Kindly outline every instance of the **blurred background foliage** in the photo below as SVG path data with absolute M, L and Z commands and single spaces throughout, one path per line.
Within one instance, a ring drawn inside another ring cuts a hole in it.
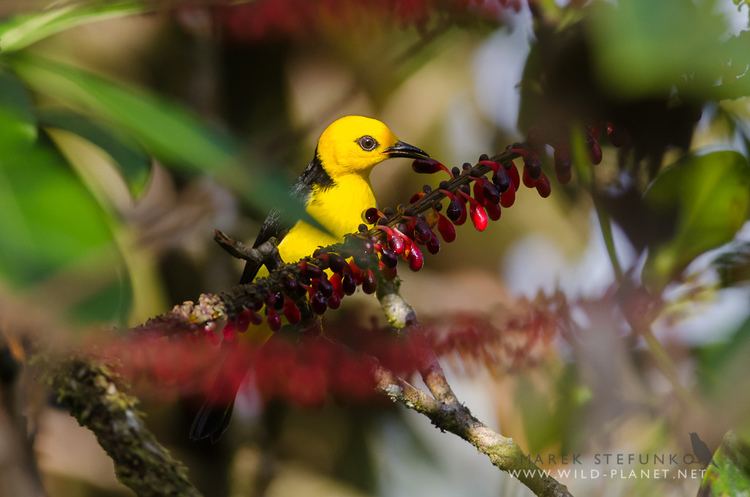
M 49 325 L 36 332 L 46 339 L 78 344 L 107 335 L 110 327 L 136 324 L 204 291 L 224 290 L 236 282 L 241 268 L 211 242 L 214 227 L 251 241 L 269 208 L 287 202 L 294 217 L 304 214 L 283 192 L 310 158 L 319 132 L 337 116 L 356 112 L 384 119 L 405 140 L 454 165 L 525 139 L 544 152 L 544 168 L 554 177 L 553 150 L 569 148 L 574 170 L 570 183 L 554 182 L 550 199 L 521 192 L 517 204 L 483 234 L 466 229 L 418 274 L 404 274 L 404 294 L 420 314 L 438 321 L 461 312 L 502 322 L 507 348 L 527 339 L 507 317 L 541 293 L 559 292 L 573 316 L 552 342 L 517 364 L 475 364 L 456 356 L 449 361 L 458 392 L 476 414 L 535 454 L 547 454 L 646 453 L 693 453 L 689 432 L 697 432 L 713 451 L 725 441 L 702 487 L 706 495 L 737 495 L 750 489 L 748 464 L 749 246 L 750 45 L 747 3 L 738 0 L 584 1 L 431 0 L 194 2 L 118 0 L 109 2 L 4 0 L 0 8 L 0 332 L 11 334 L 37 316 Z M 422 418 L 381 405 L 369 406 L 330 403 L 320 409 L 275 410 L 250 393 L 240 398 L 231 434 L 214 446 L 187 443 L 186 401 L 162 392 L 146 404 L 152 429 L 185 460 L 204 495 L 529 495 L 518 482 L 500 474 L 463 442 L 436 432 Z M 35 447 L 49 496 L 127 495 L 93 438 L 39 398 L 27 414 L 34 426 Z M 564 480 L 575 495 L 696 495 L 701 478 Z M 389 161 L 372 173 L 381 207 L 403 202 L 425 182 L 402 161 Z M 366 323 L 378 313 L 369 300 L 357 297 L 329 318 L 334 326 Z M 15 457 L 0 447 L 0 463 Z

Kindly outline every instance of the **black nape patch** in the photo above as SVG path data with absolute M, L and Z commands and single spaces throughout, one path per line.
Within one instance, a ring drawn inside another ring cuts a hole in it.
M 324 189 L 330 188 L 334 185 L 334 181 L 324 168 L 316 148 L 313 159 L 309 163 L 298 179 L 294 186 L 295 194 L 302 198 L 306 198 L 312 191 L 312 186 L 317 186 Z

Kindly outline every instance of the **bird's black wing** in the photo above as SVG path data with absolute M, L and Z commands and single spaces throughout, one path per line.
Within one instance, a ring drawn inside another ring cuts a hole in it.
M 333 186 L 333 180 L 325 171 L 316 151 L 314 157 L 310 162 L 292 187 L 291 196 L 303 202 L 307 201 L 312 191 L 313 186 L 317 185 L 322 188 Z M 282 210 L 272 208 L 261 227 L 258 235 L 253 243 L 253 247 L 257 247 L 273 237 L 280 243 L 293 225 L 284 221 Z M 262 264 L 247 261 L 240 280 L 240 284 L 250 283 L 254 279 Z

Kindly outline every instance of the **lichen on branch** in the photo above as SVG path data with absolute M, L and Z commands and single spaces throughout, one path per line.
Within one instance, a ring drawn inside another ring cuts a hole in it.
M 146 427 L 136 399 L 123 391 L 116 376 L 108 367 L 93 360 L 74 356 L 57 363 L 50 363 L 45 374 L 46 380 L 56 396 L 57 402 L 68 410 L 79 423 L 93 432 L 102 447 L 112 459 L 118 480 L 140 497 L 201 497 L 200 493 L 188 480 L 186 467 L 163 447 Z

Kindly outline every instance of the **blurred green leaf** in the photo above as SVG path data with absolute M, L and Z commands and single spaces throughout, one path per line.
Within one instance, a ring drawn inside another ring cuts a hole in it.
M 0 139 L 7 146 L 11 143 L 30 143 L 36 139 L 36 120 L 33 112 L 31 100 L 23 84 L 11 73 L 0 69 L 0 106 L 5 114 L 6 119 L 1 121 L 4 129 Z
M 516 399 L 524 421 L 524 431 L 531 453 L 539 454 L 545 449 L 557 447 L 561 455 L 575 452 L 580 441 L 580 422 L 584 411 L 591 400 L 591 392 L 580 383 L 576 366 L 571 364 L 564 367 L 556 378 L 552 394 L 540 391 L 538 387 L 523 374 L 518 377 L 518 388 L 516 392 Z
M 47 37 L 76 26 L 101 20 L 148 12 L 154 8 L 153 2 L 149 2 L 141 0 L 122 0 L 118 1 L 99 1 L 67 6 L 46 11 L 20 15 L 0 23 L 0 52 L 16 51 Z
M 727 378 L 746 378 L 747 357 L 750 352 L 750 319 L 743 322 L 725 341 L 705 345 L 698 350 L 698 361 L 697 368 L 700 385 L 706 395 L 718 396 L 727 395 L 731 397 L 735 395 L 736 383 L 732 382 L 727 383 Z
M 212 171 L 228 164 L 237 150 L 229 138 L 203 125 L 194 117 L 178 106 L 170 104 L 154 96 L 132 88 L 126 88 L 78 68 L 30 56 L 12 57 L 11 63 L 21 78 L 35 90 L 72 106 L 85 109 L 125 130 L 156 156 L 175 165 L 206 171 Z
M 125 87 L 75 67 L 26 55 L 15 55 L 8 59 L 21 78 L 36 91 L 76 108 L 84 109 L 130 135 L 152 154 L 172 166 L 195 171 L 216 173 L 229 186 L 241 193 L 244 201 L 263 214 L 273 207 L 281 208 L 283 218 L 292 223 L 301 219 L 325 231 L 306 211 L 302 202 L 289 196 L 289 187 L 282 181 L 256 168 L 236 167 L 240 148 L 229 136 L 202 124 L 197 118 L 180 107 L 140 90 Z
M 724 151 L 697 156 L 693 155 L 687 156 L 661 173 L 645 193 L 645 204 L 658 213 L 672 212 L 676 214 L 675 234 L 668 242 L 649 247 L 649 254 L 643 272 L 643 279 L 646 284 L 658 291 L 680 272 L 697 256 L 706 251 L 729 242 L 745 222 L 750 204 L 750 165 L 745 157 L 736 152 Z
M 144 189 L 151 170 L 151 159 L 145 151 L 126 137 L 84 116 L 71 112 L 60 110 L 47 110 L 40 113 L 39 118 L 40 124 L 45 127 L 61 129 L 75 133 L 105 151 L 114 160 L 134 197 L 138 196 Z
M 715 86 L 724 75 L 725 66 L 731 63 L 737 67 L 737 76 L 742 73 L 749 54 L 746 42 L 735 43 L 729 35 L 727 20 L 716 0 L 685 1 L 681 0 L 630 0 L 621 2 L 596 2 L 589 27 L 594 39 L 596 60 L 607 83 L 620 92 L 627 94 L 637 94 L 668 91 L 676 85 L 703 93 Z M 750 91 L 750 84 L 742 78 L 743 91 Z
M 518 385 L 515 396 L 517 404 L 522 415 L 524 430 L 528 445 L 528 450 L 532 453 L 540 453 L 543 449 L 547 448 L 560 441 L 559 425 L 553 421 L 554 404 L 547 392 L 542 392 L 526 375 L 520 375 L 518 379 Z
M 725 436 L 719 449 L 714 453 L 712 461 L 708 466 L 698 496 L 715 497 L 733 497 L 750 494 L 750 445 L 734 432 L 728 432 Z
M 102 284 L 118 286 L 120 297 L 127 296 L 126 278 L 118 272 L 119 257 L 114 244 L 108 218 L 91 194 L 81 183 L 62 158 L 51 149 L 30 140 L 18 140 L 16 130 L 33 125 L 32 121 L 23 118 L 15 105 L 6 105 L 0 100 L 0 233 L 0 277 L 11 289 L 24 290 L 68 272 L 63 279 L 75 282 L 77 288 L 67 287 L 67 296 L 80 293 L 80 297 L 95 296 Z M 106 314 L 111 318 L 123 319 L 127 310 L 122 297 L 116 305 L 99 309 L 99 315 Z

